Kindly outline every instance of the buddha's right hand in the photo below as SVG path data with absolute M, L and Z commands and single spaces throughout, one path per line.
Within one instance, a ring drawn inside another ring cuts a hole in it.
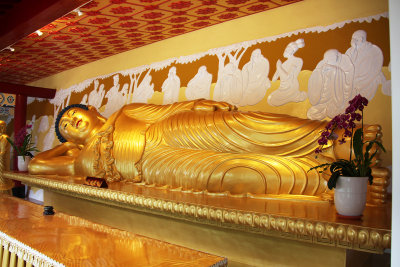
M 226 111 L 237 110 L 237 107 L 225 102 L 219 102 L 211 100 L 201 99 L 194 103 L 193 110 L 198 111 L 211 111 L 222 110 Z

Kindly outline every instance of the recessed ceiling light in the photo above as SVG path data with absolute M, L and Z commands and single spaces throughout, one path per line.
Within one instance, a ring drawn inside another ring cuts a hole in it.
M 79 8 L 75 9 L 74 12 L 76 12 L 78 16 L 82 16 L 83 15 L 83 11 L 82 13 Z

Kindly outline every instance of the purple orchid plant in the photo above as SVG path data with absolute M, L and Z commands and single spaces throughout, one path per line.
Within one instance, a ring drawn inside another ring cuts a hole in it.
M 339 159 L 334 162 L 319 165 L 312 168 L 309 170 L 318 169 L 323 169 L 318 172 L 323 174 L 329 167 L 331 175 L 328 181 L 328 188 L 330 189 L 335 188 L 339 176 L 360 177 L 368 177 L 371 185 L 373 177 L 372 174 L 373 159 L 379 151 L 377 148 L 372 153 L 371 150 L 374 144 L 376 145 L 386 153 L 385 149 L 380 141 L 376 136 L 374 140 L 366 141 L 364 139 L 363 124 L 363 113 L 364 109 L 368 104 L 368 100 L 359 94 L 352 99 L 349 103 L 350 104 L 346 109 L 344 114 L 340 114 L 334 117 L 327 125 L 318 140 L 319 147 L 315 151 L 317 154 L 322 152 L 324 146 L 328 144 L 328 140 L 336 140 L 340 137 L 334 131 L 342 129 L 344 130 L 342 135 L 338 142 L 342 144 L 346 143 L 346 138 L 350 138 L 350 146 L 349 159 Z M 356 121 L 361 123 L 361 127 L 357 129 Z
M 14 138 L 14 142 L 9 138 L 7 137 L 8 142 L 10 143 L 19 156 L 30 156 L 32 159 L 33 155 L 32 152 L 39 152 L 39 151 L 32 143 L 32 135 L 26 131 L 32 127 L 31 125 L 26 125 L 18 131 Z

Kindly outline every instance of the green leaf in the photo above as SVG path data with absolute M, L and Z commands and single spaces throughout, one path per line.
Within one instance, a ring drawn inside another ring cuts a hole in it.
M 333 172 L 329 180 L 328 181 L 328 188 L 331 190 L 336 187 L 336 184 L 338 179 L 340 175 L 340 173 L 338 172 Z
M 356 130 L 353 137 L 353 148 L 355 156 L 358 162 L 359 161 L 363 158 L 362 157 L 363 151 L 362 153 L 363 146 L 362 137 L 363 133 L 361 128 L 360 128 Z
M 315 169 L 324 168 L 325 171 L 327 167 L 331 166 L 331 163 L 326 163 L 324 164 L 320 164 L 322 165 L 315 166 L 311 168 L 306 172 L 308 172 Z
M 368 176 L 368 179 L 371 186 L 373 182 L 372 170 L 369 166 L 368 169 L 366 173 L 366 176 Z
M 386 152 L 386 151 L 383 145 L 380 141 L 374 140 L 368 142 L 371 144 L 371 143 L 374 144 L 378 145 L 381 150 L 382 148 L 382 151 Z
M 17 147 L 11 139 L 7 137 L 7 141 L 11 144 L 13 148 L 17 153 L 19 155 L 21 155 L 21 152 L 19 147 Z

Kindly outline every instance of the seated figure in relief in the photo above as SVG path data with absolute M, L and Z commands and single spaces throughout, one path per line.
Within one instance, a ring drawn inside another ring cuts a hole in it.
M 210 89 L 212 81 L 212 74 L 208 73 L 207 70 L 206 66 L 201 66 L 198 70 L 197 74 L 189 81 L 185 92 L 187 100 L 204 99 L 209 99 L 210 97 Z
M 354 65 L 354 83 L 353 85 L 356 92 L 364 96 L 369 100 L 370 100 L 374 97 L 379 85 L 386 83 L 386 78 L 382 72 L 382 68 L 384 59 L 382 51 L 379 47 L 367 41 L 367 33 L 363 30 L 357 30 L 352 34 L 351 46 L 345 53 L 351 60 Z
M 305 46 L 304 39 L 299 39 L 295 41 L 288 44 L 284 51 L 283 55 L 287 60 L 282 63 L 279 58 L 276 64 L 276 71 L 272 79 L 273 82 L 280 79 L 280 85 L 278 89 L 270 94 L 267 99 L 268 103 L 273 106 L 280 106 L 286 104 L 290 102 L 300 102 L 305 101 L 307 97 L 306 93 L 299 90 L 300 86 L 299 85 L 298 76 L 300 73 L 303 65 L 303 61 L 301 58 L 294 56 L 298 49 Z
M 309 78 L 308 87 L 308 95 L 311 106 L 307 112 L 308 119 L 321 120 L 327 117 L 332 118 L 338 114 L 344 112 L 349 100 L 351 100 L 356 94 L 353 88 L 354 67 L 349 57 L 335 49 L 325 51 L 323 60 L 319 62 Z
M 289 194 L 319 196 L 325 193 L 327 175 L 321 174 L 314 170 L 309 172 L 310 167 L 341 157 L 348 155 L 344 145 L 338 146 L 333 141 L 320 157 L 315 158 L 314 152 L 318 145 L 316 141 L 326 122 L 298 118 L 285 115 L 257 112 L 242 112 L 227 103 L 202 99 L 165 105 L 141 104 L 137 103 L 126 105 L 107 119 L 103 117 L 91 106 L 75 105 L 68 106 L 59 113 L 56 122 L 57 135 L 63 143 L 52 149 L 37 154 L 28 167 L 30 174 L 51 174 L 100 177 L 110 182 L 117 181 L 138 182 L 162 187 L 177 188 L 190 191 L 204 191 L 216 193 L 227 192 L 234 194 Z M 370 126 L 369 132 L 373 131 L 372 138 L 379 130 L 378 126 Z

